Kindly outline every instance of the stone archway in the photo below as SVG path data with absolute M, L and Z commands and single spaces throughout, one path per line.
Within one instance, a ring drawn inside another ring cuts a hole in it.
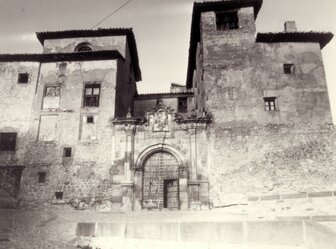
M 165 208 L 172 209 L 186 209 L 188 202 L 187 185 L 188 171 L 186 163 L 181 155 L 176 148 L 173 147 L 166 144 L 157 144 L 149 147 L 140 153 L 135 164 L 136 168 L 135 181 L 135 201 L 141 205 L 141 209 L 161 209 Z
M 179 209 L 179 167 L 180 165 L 177 159 L 171 154 L 167 152 L 164 151 L 160 152 L 156 152 L 150 155 L 146 160 L 143 166 L 143 173 L 142 196 L 142 208 L 157 209 L 167 208 L 174 209 Z

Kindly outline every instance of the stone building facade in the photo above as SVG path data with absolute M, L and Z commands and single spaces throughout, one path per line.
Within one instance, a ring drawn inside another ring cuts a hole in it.
M 262 4 L 262 0 L 196 2 L 193 9 L 186 88 L 172 83 L 171 93 L 137 94 L 136 82 L 142 80 L 134 34 L 131 29 L 75 30 L 37 33 L 37 37 L 43 46 L 43 54 L 0 55 L 0 93 L 2 109 L 0 124 L 1 149 L 0 154 L 0 207 L 74 210 L 116 211 L 153 210 L 201 210 L 264 199 L 275 200 L 283 196 L 319 195 L 334 196 L 336 172 L 334 168 L 336 145 L 321 50 L 332 38 L 332 33 L 298 32 L 293 22 L 286 22 L 284 33 L 256 33 L 255 21 Z

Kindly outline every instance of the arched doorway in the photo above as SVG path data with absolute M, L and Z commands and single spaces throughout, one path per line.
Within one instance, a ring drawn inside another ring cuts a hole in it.
M 166 151 L 157 151 L 148 156 L 144 162 L 143 166 L 142 197 L 142 207 L 150 209 L 160 209 L 164 208 L 175 209 L 179 209 L 180 205 L 179 200 L 179 177 L 180 179 L 179 167 L 181 166 L 179 160 L 175 156 L 170 153 Z

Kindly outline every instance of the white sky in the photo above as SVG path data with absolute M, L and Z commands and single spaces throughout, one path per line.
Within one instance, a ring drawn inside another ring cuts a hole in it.
M 103 28 L 118 27 L 133 27 L 137 43 L 143 81 L 138 83 L 139 93 L 152 92 L 167 92 L 171 82 L 185 84 L 186 74 L 193 0 L 134 0 L 99 26 Z M 0 0 L 0 53 L 31 53 L 42 52 L 42 48 L 35 36 L 36 31 L 49 31 L 72 29 L 89 29 L 114 10 L 126 2 L 128 0 Z M 336 0 L 265 0 L 256 22 L 258 32 L 277 32 L 283 30 L 283 23 L 287 20 L 295 20 L 299 31 L 330 31 L 336 34 Z M 323 54 L 331 103 L 335 122 L 336 120 L 336 36 L 323 50 Z

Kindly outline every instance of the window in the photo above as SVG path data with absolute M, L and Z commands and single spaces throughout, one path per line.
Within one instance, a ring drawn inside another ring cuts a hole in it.
M 46 88 L 45 93 L 45 97 L 59 97 L 60 95 L 60 88 L 62 87 L 58 86 L 49 86 L 47 87 Z
M 85 85 L 84 98 L 84 107 L 99 107 L 100 88 L 100 84 L 87 84 L 89 85 Z
M 29 74 L 27 73 L 19 73 L 18 76 L 18 83 L 23 84 L 27 84 L 29 79 Z
M 55 192 L 55 196 L 57 200 L 62 200 L 63 198 L 63 192 L 61 191 L 57 191 L 59 192 Z
M 63 149 L 63 157 L 71 157 L 72 155 L 72 148 L 68 147 L 64 148 Z
M 187 101 L 187 97 L 180 97 L 182 98 L 178 98 L 178 112 L 182 113 L 186 113 L 187 111 L 187 106 L 188 108 Z
M 294 74 L 294 64 L 283 64 L 284 74 Z
M 43 101 L 43 109 L 55 109 L 59 108 L 60 97 L 61 87 L 59 86 L 47 86 L 45 89 Z
M 237 29 L 239 28 L 238 21 L 238 13 L 236 12 L 220 12 L 216 13 L 216 22 L 217 30 L 226 30 Z
M 84 42 L 86 43 L 81 43 L 76 46 L 75 51 L 78 52 L 88 52 L 92 51 L 92 45 L 90 43 Z
M 264 100 L 265 110 L 268 111 L 275 111 L 276 109 L 275 101 L 276 97 L 265 97 Z
M 93 124 L 94 122 L 94 117 L 92 116 L 87 116 L 87 123 Z
M 65 76 L 66 73 L 67 63 L 63 62 L 59 64 L 58 67 L 59 71 L 58 69 L 58 76 L 60 77 Z
M 15 151 L 16 144 L 16 140 L 17 134 L 15 133 L 0 133 L 0 151 Z
M 38 172 L 38 183 L 45 183 L 46 177 L 46 173 L 44 172 Z

